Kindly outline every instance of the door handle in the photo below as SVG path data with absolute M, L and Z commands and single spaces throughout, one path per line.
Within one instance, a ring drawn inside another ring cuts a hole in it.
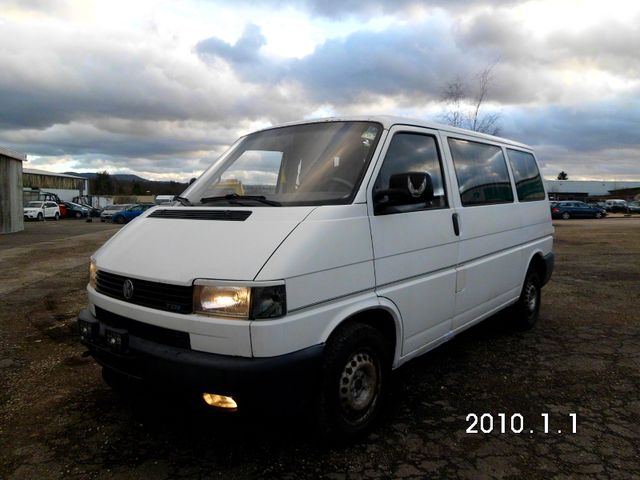
M 460 235 L 459 221 L 459 217 L 457 213 L 453 213 L 452 216 L 453 227 L 455 235 L 458 236 Z

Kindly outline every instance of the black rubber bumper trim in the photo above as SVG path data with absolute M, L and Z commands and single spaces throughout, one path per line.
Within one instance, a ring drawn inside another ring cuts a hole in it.
M 545 285 L 550 279 L 554 270 L 555 256 L 553 252 L 551 252 L 543 257 L 545 264 L 545 275 L 541 285 Z
M 272 357 L 244 357 L 224 355 L 201 352 L 164 345 L 130 335 L 128 339 L 128 349 L 124 354 L 108 349 L 101 334 L 96 338 L 82 338 L 81 342 L 88 347 L 91 354 L 99 364 L 132 379 L 171 389 L 185 389 L 237 396 L 273 396 L 280 390 L 287 391 L 313 385 L 313 381 L 317 379 L 321 364 L 324 345 L 316 345 L 288 354 Z M 86 308 L 79 313 L 78 320 L 92 323 L 99 322 Z M 104 332 L 104 325 L 100 324 L 99 332 Z

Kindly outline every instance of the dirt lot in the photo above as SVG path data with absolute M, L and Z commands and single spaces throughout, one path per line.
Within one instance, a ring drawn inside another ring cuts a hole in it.
M 51 222 L 27 225 L 27 232 L 0 238 L 0 479 L 65 478 L 333 478 L 640 478 L 640 217 L 556 222 L 556 273 L 545 289 L 540 323 L 532 332 L 513 332 L 507 315 L 499 315 L 470 330 L 440 348 L 400 369 L 396 374 L 390 408 L 376 431 L 355 445 L 328 448 L 317 444 L 309 436 L 304 418 L 220 416 L 185 403 L 158 398 L 120 399 L 101 381 L 99 367 L 81 355 L 84 350 L 77 340 L 73 316 L 85 305 L 88 256 L 119 227 L 92 222 Z M 521 433 L 466 434 L 468 414 L 487 412 L 497 421 L 498 413 L 523 414 L 526 429 Z M 551 433 L 542 433 L 542 413 L 548 413 Z M 570 413 L 577 413 L 577 433 L 571 434 Z

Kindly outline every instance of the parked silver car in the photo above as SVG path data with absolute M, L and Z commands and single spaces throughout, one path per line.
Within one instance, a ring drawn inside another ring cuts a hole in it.
M 105 222 L 110 221 L 113 215 L 131 206 L 133 204 L 120 204 L 116 205 L 112 205 L 105 207 L 100 215 L 100 221 Z

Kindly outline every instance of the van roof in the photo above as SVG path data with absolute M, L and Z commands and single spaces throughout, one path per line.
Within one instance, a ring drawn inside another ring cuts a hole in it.
M 480 139 L 489 140 L 531 150 L 534 150 L 531 146 L 508 139 L 460 128 L 420 119 L 410 118 L 400 116 L 382 115 L 362 115 L 358 116 L 328 117 L 289 122 L 277 125 L 266 127 L 256 131 L 262 131 L 274 129 L 286 126 L 315 123 L 342 121 L 368 121 L 381 123 L 384 129 L 388 130 L 395 125 L 403 125 L 421 127 L 462 134 Z

